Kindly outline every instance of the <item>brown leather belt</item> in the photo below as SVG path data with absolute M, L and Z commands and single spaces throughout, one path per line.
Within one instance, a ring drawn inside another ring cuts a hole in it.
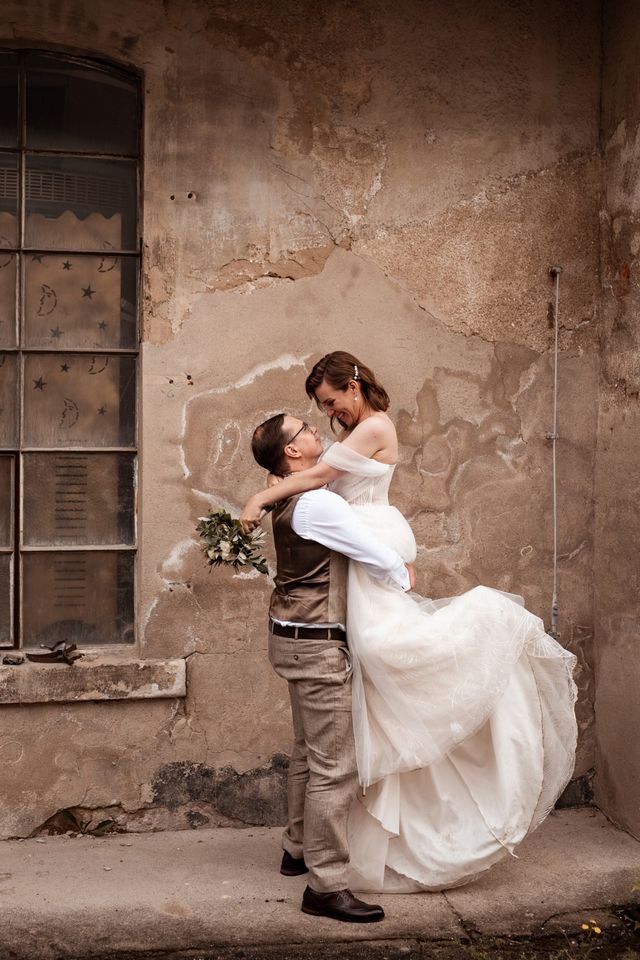
M 298 639 L 337 640 L 344 642 L 346 641 L 346 632 L 339 628 L 313 627 L 287 626 L 271 621 L 270 625 L 272 633 L 277 636 Z

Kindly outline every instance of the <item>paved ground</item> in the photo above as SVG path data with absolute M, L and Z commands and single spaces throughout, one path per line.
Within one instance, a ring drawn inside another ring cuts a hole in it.
M 518 858 L 500 864 L 474 884 L 444 893 L 381 897 L 387 916 L 380 924 L 352 925 L 305 916 L 299 908 L 305 878 L 286 879 L 279 875 L 279 830 L 262 828 L 202 830 L 170 833 L 113 835 L 106 837 L 52 837 L 0 843 L 0 960 L 56 960 L 60 958 L 189 957 L 419 957 L 498 956 L 503 945 L 558 934 L 571 950 L 587 943 L 588 951 L 614 940 L 620 948 L 606 956 L 640 956 L 618 940 L 626 926 L 615 912 L 616 907 L 640 902 L 640 895 L 631 892 L 632 883 L 640 879 L 640 843 L 614 827 L 597 810 L 582 808 L 555 812 L 520 849 Z M 594 920 L 604 933 L 580 932 L 580 924 Z M 493 951 L 481 952 L 490 943 Z

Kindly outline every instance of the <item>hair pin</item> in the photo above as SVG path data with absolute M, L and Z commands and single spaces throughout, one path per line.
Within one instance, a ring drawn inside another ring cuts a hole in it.
M 354 364 L 354 379 L 357 380 L 359 379 L 359 373 L 357 364 Z

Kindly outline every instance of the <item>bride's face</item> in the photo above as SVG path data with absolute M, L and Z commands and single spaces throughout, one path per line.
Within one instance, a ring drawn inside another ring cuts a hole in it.
M 357 424 L 361 410 L 361 401 L 359 384 L 355 381 L 350 381 L 344 389 L 333 387 L 324 380 L 315 390 L 315 397 L 321 409 L 330 417 L 334 416 L 343 428 L 349 429 Z

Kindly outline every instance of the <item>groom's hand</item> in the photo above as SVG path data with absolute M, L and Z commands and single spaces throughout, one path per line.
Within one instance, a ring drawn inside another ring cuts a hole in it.
M 415 573 L 413 565 L 405 562 L 405 568 L 406 566 L 409 576 L 410 588 L 411 592 L 415 587 Z
M 254 496 L 247 502 L 240 515 L 239 521 L 245 534 L 249 534 L 259 525 L 263 509 L 258 499 Z

